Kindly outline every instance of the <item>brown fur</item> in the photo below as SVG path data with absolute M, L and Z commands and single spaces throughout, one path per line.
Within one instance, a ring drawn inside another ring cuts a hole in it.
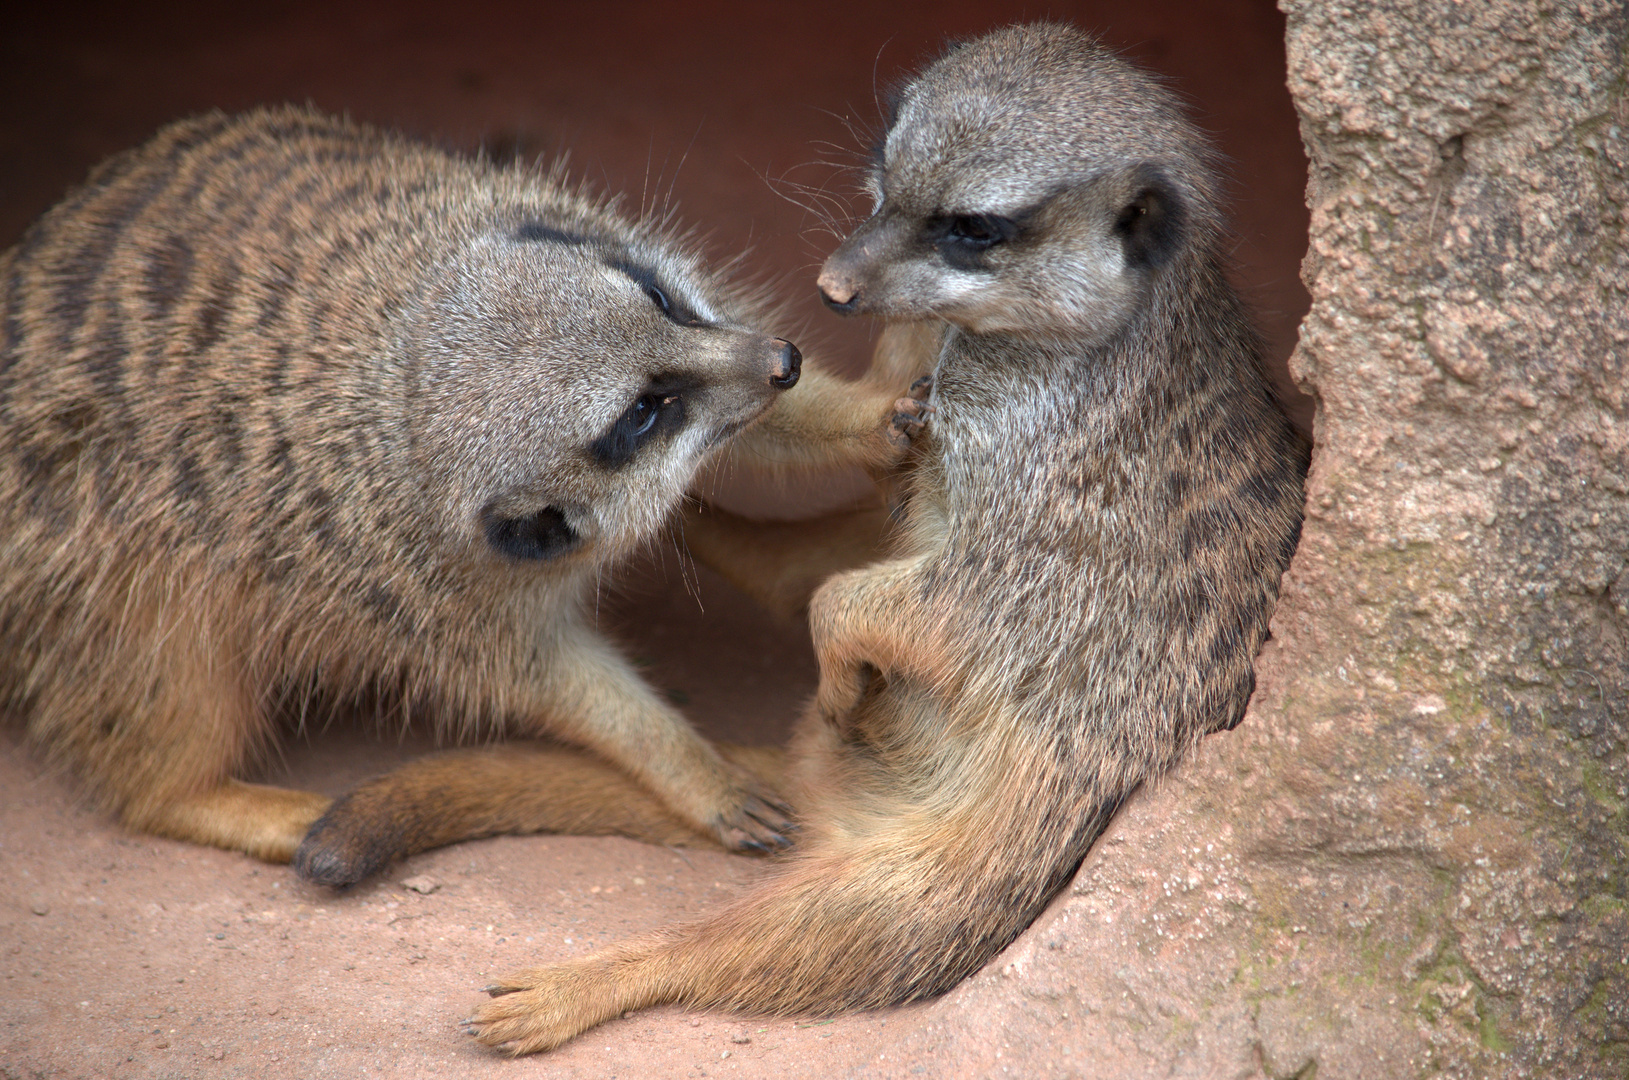
M 910 493 L 892 558 L 827 580 L 809 607 L 822 684 L 793 746 L 791 788 L 805 829 L 797 846 L 753 889 L 699 921 L 499 981 L 466 1026 L 482 1042 L 517 1053 L 547 1049 L 620 1012 L 666 1002 L 768 1013 L 824 1013 L 905 1002 L 946 991 L 1012 941 L 1066 882 L 1125 796 L 1181 759 L 1205 734 L 1237 723 L 1253 687 L 1252 663 L 1298 533 L 1306 448 L 1283 415 L 1262 372 L 1259 344 L 1225 275 L 1226 236 L 1204 142 L 1161 86 L 1067 26 L 1043 24 L 1006 29 L 950 51 L 904 90 L 872 173 L 878 209 L 827 261 L 820 285 L 835 308 L 947 324 Z
M 371 701 L 391 720 L 426 719 L 452 737 L 495 731 L 556 736 L 612 762 L 687 827 L 735 848 L 780 844 L 786 819 L 751 772 L 728 763 L 650 689 L 581 612 L 607 566 L 653 536 L 715 444 L 759 415 L 797 375 L 797 350 L 746 327 L 753 308 L 657 222 L 635 222 L 548 174 L 466 160 L 304 109 L 183 120 L 101 167 L 0 259 L 0 701 L 26 718 L 31 736 L 133 827 L 286 861 L 329 800 L 238 780 L 284 716 Z M 868 417 L 822 428 L 826 454 L 882 463 L 899 452 L 879 430 L 880 397 Z M 301 870 L 322 880 L 354 880 L 359 869 L 307 859 Z M 870 401 L 812 372 L 812 397 Z M 783 410 L 760 439 L 771 451 L 798 414 Z M 532 818 L 537 828 L 578 822 L 565 808 Z
M 382 866 L 395 859 L 457 842 L 487 836 L 542 832 L 633 837 L 650 843 L 723 848 L 716 834 L 696 830 L 648 792 L 630 783 L 627 774 L 586 753 L 557 745 L 510 742 L 501 746 L 455 750 L 429 755 L 361 785 L 346 794 L 309 834 L 305 844 L 322 844 L 328 858 L 348 866 Z M 784 778 L 784 753 L 776 748 L 718 745 L 721 756 L 772 789 Z

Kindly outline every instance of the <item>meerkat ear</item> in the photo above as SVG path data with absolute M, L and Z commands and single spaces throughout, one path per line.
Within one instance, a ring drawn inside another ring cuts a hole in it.
M 500 554 L 516 560 L 548 560 L 564 554 L 579 546 L 580 539 L 558 507 L 548 506 L 532 514 L 518 517 L 506 516 L 490 503 L 480 516 L 489 547 Z
M 1159 169 L 1146 165 L 1136 173 L 1134 195 L 1119 208 L 1114 227 L 1122 241 L 1128 265 L 1139 268 L 1157 269 L 1165 264 L 1180 246 L 1184 238 L 1185 216 L 1182 202 L 1175 189 Z

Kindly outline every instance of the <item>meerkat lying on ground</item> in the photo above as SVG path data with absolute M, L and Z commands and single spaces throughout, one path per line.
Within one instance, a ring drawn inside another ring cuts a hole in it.
M 453 733 L 547 734 L 588 749 L 636 779 L 665 829 L 698 830 L 730 848 L 784 844 L 785 810 L 750 772 L 721 758 L 588 623 L 581 602 L 604 568 L 654 535 L 709 453 L 799 380 L 801 358 L 792 344 L 749 329 L 753 308 L 658 223 L 631 221 L 550 173 L 466 160 L 313 111 L 286 108 L 185 120 L 103 165 L 0 258 L 0 705 L 26 719 L 30 736 L 133 828 L 286 861 L 329 799 L 237 779 L 285 716 L 362 701 Z M 858 459 L 890 453 L 875 431 L 882 400 L 868 420 L 819 426 Z M 863 410 L 852 386 L 815 377 L 813 398 Z M 789 461 L 818 452 L 774 436 L 787 414 L 764 437 Z M 573 794 L 564 774 L 560 825 L 578 827 Z
M 836 310 L 946 324 L 894 556 L 832 578 L 815 591 L 809 611 L 822 681 L 793 746 L 790 789 L 803 826 L 798 845 L 751 890 L 697 921 L 498 981 L 465 1026 L 479 1041 L 517 1053 L 548 1049 L 623 1011 L 669 1002 L 773 1014 L 834 1012 L 902 1003 L 947 991 L 1013 940 L 1068 881 L 1119 805 L 1139 784 L 1176 764 L 1205 734 L 1237 723 L 1253 687 L 1252 665 L 1299 531 L 1307 447 L 1281 411 L 1262 369 L 1261 347 L 1226 276 L 1227 237 L 1208 146 L 1163 86 L 1066 25 L 1009 27 L 949 51 L 902 90 L 870 176 L 876 211 L 826 262 L 819 286 Z M 753 536 L 744 523 L 724 521 L 708 541 L 722 565 Z

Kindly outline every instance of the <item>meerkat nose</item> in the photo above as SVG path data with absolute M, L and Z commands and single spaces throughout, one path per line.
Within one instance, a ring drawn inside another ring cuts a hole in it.
M 774 372 L 770 377 L 770 384 L 779 390 L 787 390 L 795 386 L 800 377 L 802 356 L 797 347 L 791 342 L 784 339 L 774 339 L 780 345 L 779 362 Z
M 841 314 L 849 314 L 855 311 L 859 297 L 859 289 L 828 271 L 822 273 L 817 283 L 822 299 L 829 308 Z

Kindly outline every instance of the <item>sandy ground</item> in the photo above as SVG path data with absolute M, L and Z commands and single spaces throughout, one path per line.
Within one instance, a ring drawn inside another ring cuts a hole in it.
M 0 31 L 0 245 L 7 245 L 92 164 L 181 114 L 301 100 L 465 149 L 571 154 L 577 173 L 644 204 L 675 202 L 722 256 L 751 248 L 750 272 L 789 297 L 782 327 L 817 363 L 862 364 L 873 328 L 830 318 L 814 300 L 813 269 L 836 242 L 822 215 L 806 209 L 830 196 L 861 213 L 845 173 L 876 114 L 875 92 L 952 36 L 1039 14 L 1074 20 L 1173 78 L 1234 165 L 1240 278 L 1281 363 L 1307 300 L 1295 275 L 1305 241 L 1304 164 L 1283 79 L 1282 18 L 1262 0 L 1138 5 L 1099 3 L 873 3 L 860 10 L 800 5 L 571 5 L 311 4 L 34 7 Z M 704 909 L 757 872 L 753 860 L 611 840 L 562 837 L 499 838 L 421 856 L 344 895 L 302 885 L 287 870 L 238 856 L 130 834 L 86 807 L 69 778 L 46 772 L 14 724 L 0 728 L 0 1077 L 469 1076 L 1001 1076 L 1001 1031 L 968 1039 L 977 1018 L 931 1005 L 822 1023 L 761 1022 L 661 1008 L 606 1026 L 550 1055 L 514 1062 L 484 1053 L 455 1031 L 486 975 L 575 954 Z M 647 563 L 603 605 L 602 620 L 708 733 L 747 742 L 777 742 L 815 681 L 806 633 L 771 621 L 705 571 L 688 585 L 672 560 Z M 267 779 L 332 792 L 429 747 L 420 737 L 338 729 L 290 741 Z M 737 479 L 724 501 L 794 514 L 837 499 L 845 480 L 769 493 Z M 945 1022 L 964 1027 L 951 1043 L 934 1035 Z M 428 894 L 402 888 L 407 878 L 430 879 Z

